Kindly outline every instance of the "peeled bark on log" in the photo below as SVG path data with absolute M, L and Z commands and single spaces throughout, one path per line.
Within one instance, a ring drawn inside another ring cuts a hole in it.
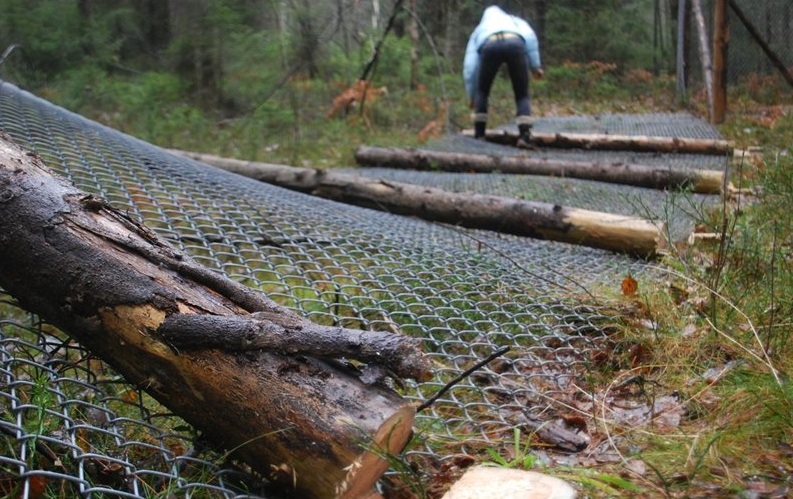
M 603 134 L 554 133 L 532 132 L 531 134 L 532 142 L 538 146 L 561 148 L 570 148 L 594 150 L 623 150 L 640 152 L 683 153 L 715 155 L 731 155 L 733 147 L 730 141 L 711 139 L 630 135 Z M 486 130 L 485 140 L 492 142 L 507 145 L 516 146 L 518 135 L 516 131 L 496 129 Z M 473 137 L 473 130 L 465 130 L 462 134 Z
M 443 190 L 329 171 L 253 162 L 183 151 L 171 151 L 190 158 L 268 183 L 326 198 L 388 212 L 419 217 L 427 220 L 518 235 L 578 244 L 651 258 L 663 244 L 663 225 L 638 218 L 503 197 L 468 193 L 456 193 Z
M 623 163 L 619 162 L 611 163 L 562 161 L 524 156 L 496 156 L 477 154 L 452 153 L 426 150 L 370 147 L 361 145 L 355 153 L 355 158 L 359 165 L 407 169 L 458 172 L 523 174 L 567 177 L 599 181 L 657 189 L 677 189 L 688 188 L 697 193 L 710 194 L 719 194 L 722 190 L 725 178 L 724 172 L 713 170 L 675 170 L 645 165 Z
M 254 324 L 269 335 L 318 327 L 255 291 L 199 265 L 148 230 L 100 200 L 81 192 L 54 174 L 37 158 L 0 136 L 0 286 L 14 296 L 23 307 L 47 319 L 115 368 L 128 382 L 143 389 L 214 441 L 268 477 L 274 468 L 294 479 L 297 498 L 357 498 L 369 491 L 389 465 L 378 453 L 400 453 L 411 435 L 415 406 L 381 384 L 366 385 L 359 378 L 360 373 L 335 361 L 281 353 L 294 351 L 293 346 L 238 351 L 231 340 L 177 349 L 166 340 L 173 331 L 195 335 L 195 343 L 206 336 L 204 332 L 216 320 L 231 328 Z M 413 358 L 416 377 L 424 377 L 428 368 L 425 358 L 407 340 L 396 349 Z M 365 339 L 368 332 L 344 331 L 343 341 Z

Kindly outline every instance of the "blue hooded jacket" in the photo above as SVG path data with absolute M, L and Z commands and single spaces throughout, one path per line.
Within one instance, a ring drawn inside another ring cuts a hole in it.
M 463 65 L 463 76 L 466 92 L 470 100 L 473 98 L 476 90 L 480 57 L 479 50 L 489 36 L 501 32 L 509 32 L 516 33 L 523 38 L 530 69 L 534 70 L 542 68 L 541 64 L 538 39 L 534 31 L 526 21 L 518 17 L 510 15 L 497 6 L 490 6 L 485 9 L 481 21 L 470 36 L 466 49 Z

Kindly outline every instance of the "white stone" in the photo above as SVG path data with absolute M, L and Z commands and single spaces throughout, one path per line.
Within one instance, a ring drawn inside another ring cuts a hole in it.
M 577 496 L 575 489 L 563 480 L 537 472 L 486 466 L 477 466 L 468 470 L 449 490 L 441 499 L 573 499 Z

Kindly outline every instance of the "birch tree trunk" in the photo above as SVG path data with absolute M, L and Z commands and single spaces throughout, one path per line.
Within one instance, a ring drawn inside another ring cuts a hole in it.
M 372 0 L 372 9 L 371 26 L 372 30 L 376 32 L 379 28 L 380 8 L 380 4 L 379 0 Z
M 701 4 L 701 0 L 691 0 L 693 13 L 694 13 L 699 41 L 700 56 L 703 75 L 703 83 L 705 88 L 708 110 L 709 120 L 713 120 L 714 112 L 713 79 L 712 77 L 713 69 L 710 52 L 710 45 Z

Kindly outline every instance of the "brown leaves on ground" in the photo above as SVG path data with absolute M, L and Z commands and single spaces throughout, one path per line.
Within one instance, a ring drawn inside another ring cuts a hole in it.
M 631 275 L 627 275 L 623 280 L 621 284 L 621 288 L 623 295 L 628 297 L 632 297 L 636 295 L 638 288 L 638 283 Z
M 435 119 L 431 120 L 421 129 L 416 137 L 419 142 L 425 142 L 431 139 L 439 139 L 446 127 L 446 116 L 449 110 L 449 101 L 443 101 L 438 107 L 438 113 Z
M 379 96 L 389 93 L 387 87 L 372 88 L 371 81 L 365 80 L 357 80 L 353 85 L 345 89 L 334 98 L 332 105 L 326 114 L 327 118 L 345 117 L 352 111 L 364 103 L 371 104 L 375 102 Z

